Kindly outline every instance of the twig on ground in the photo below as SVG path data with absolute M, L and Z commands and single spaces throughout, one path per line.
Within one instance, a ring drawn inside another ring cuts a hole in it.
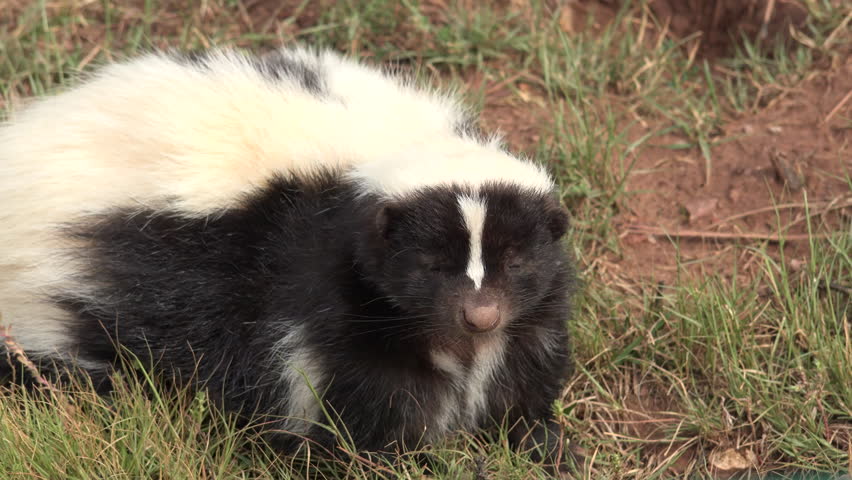
M 848 102 L 851 97 L 852 99 L 852 88 L 849 91 L 827 115 L 824 120 L 824 123 L 828 123 L 835 114 L 844 106 L 846 102 Z
M 712 224 L 708 228 L 715 228 L 721 225 L 726 224 L 738 219 L 761 213 L 769 212 L 782 209 L 805 208 L 818 208 L 825 207 L 821 211 L 815 212 L 810 216 L 821 215 L 829 211 L 841 208 L 852 207 L 852 197 L 846 198 L 837 198 L 832 200 L 807 202 L 807 204 L 803 203 L 789 203 L 767 206 L 743 212 L 727 217 Z
M 662 228 L 642 225 L 628 225 L 626 233 L 640 234 L 678 238 L 714 239 L 715 240 L 763 240 L 773 242 L 807 240 L 813 238 L 827 238 L 828 234 L 792 234 L 786 235 L 768 234 L 748 232 L 742 233 L 714 232 L 691 230 L 687 229 L 670 231 Z
M 852 296 L 852 286 L 845 285 L 835 282 L 830 282 L 823 280 L 818 286 L 820 289 L 833 291 L 844 294 L 848 296 Z
M 826 39 L 823 44 L 823 48 L 826 49 L 830 48 L 830 47 L 840 32 L 845 32 L 847 26 L 852 18 L 852 8 L 848 13 L 841 23 L 831 33 Z

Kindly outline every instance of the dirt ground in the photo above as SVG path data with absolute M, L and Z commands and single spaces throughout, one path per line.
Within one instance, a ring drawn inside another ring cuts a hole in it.
M 631 233 L 648 226 L 666 232 L 685 232 L 690 235 L 679 242 L 681 260 L 700 262 L 693 265 L 700 270 L 730 274 L 734 264 L 730 258 L 736 255 L 743 273 L 756 267 L 753 254 L 732 248 L 735 241 L 770 239 L 782 231 L 788 240 L 785 247 L 786 260 L 795 271 L 808 253 L 808 241 L 799 238 L 809 233 L 805 215 L 807 205 L 812 216 L 818 215 L 810 225 L 818 232 L 829 232 L 842 215 L 849 215 L 852 198 L 846 177 L 852 169 L 852 129 L 848 128 L 852 104 L 847 97 L 852 90 L 852 58 L 847 57 L 843 67 L 830 73 L 820 72 L 796 90 L 785 93 L 756 115 L 731 120 L 724 125 L 719 143 L 712 151 L 711 175 L 709 181 L 705 178 L 703 157 L 696 151 L 677 153 L 661 148 L 644 148 L 628 181 L 628 191 L 636 192 L 627 202 L 628 210 L 617 219 L 624 234 L 625 255 L 614 264 L 634 277 L 652 274 L 661 280 L 670 280 L 674 272 L 672 261 L 676 254 L 675 247 L 665 236 Z M 713 239 L 713 234 L 729 234 L 730 238 Z
M 707 166 L 699 149 L 675 150 L 661 146 L 682 143 L 686 140 L 674 134 L 656 138 L 640 151 L 626 184 L 624 207 L 614 220 L 623 252 L 600 259 L 600 275 L 632 282 L 650 280 L 671 284 L 678 275 L 717 273 L 727 277 L 734 273 L 751 275 L 761 268 L 758 253 L 740 246 L 762 244 L 773 257 L 780 259 L 778 233 L 784 232 L 783 259 L 793 271 L 801 269 L 809 254 L 808 227 L 822 235 L 830 232 L 852 215 L 852 192 L 847 179 L 852 171 L 852 55 L 848 54 L 812 73 L 799 87 L 778 92 L 755 114 L 727 118 L 712 140 L 710 178 L 706 178 Z M 503 88 L 488 94 L 483 115 L 486 125 L 506 132 L 510 145 L 529 152 L 551 117 L 534 95 L 529 101 L 520 101 Z M 759 2 L 695 1 L 693 7 L 716 12 L 717 24 L 725 28 L 709 32 L 710 46 L 705 50 L 709 59 L 730 49 L 731 28 L 741 27 L 743 33 L 759 38 L 764 18 Z M 714 28 L 711 21 L 696 25 L 685 3 L 658 0 L 650 3 L 683 36 L 702 28 Z M 796 4 L 780 2 L 764 29 L 776 33 L 805 20 Z M 585 2 L 578 11 L 582 13 L 598 8 L 604 19 L 613 12 L 615 1 Z M 630 134 L 633 140 L 665 125 L 652 123 Z M 678 258 L 687 271 L 677 271 Z M 726 20 L 736 17 L 740 19 L 735 26 Z M 805 221 L 806 210 L 811 213 L 811 224 Z

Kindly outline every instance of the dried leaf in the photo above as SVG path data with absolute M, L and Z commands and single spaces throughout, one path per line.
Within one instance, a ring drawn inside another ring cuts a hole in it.
M 775 148 L 770 148 L 769 153 L 770 161 L 775 169 L 777 177 L 789 187 L 792 191 L 800 190 L 804 185 L 804 181 L 794 167 L 793 163 L 787 154 Z
M 575 21 L 575 13 L 573 9 L 571 3 L 562 7 L 559 14 L 559 23 L 560 27 L 564 32 L 569 33 L 575 33 L 574 23 Z

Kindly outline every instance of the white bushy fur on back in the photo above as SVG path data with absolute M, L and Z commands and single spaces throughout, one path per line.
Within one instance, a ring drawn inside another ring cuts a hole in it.
M 79 266 L 62 252 L 74 246 L 57 234 L 57 225 L 114 206 L 167 207 L 183 211 L 189 217 L 213 215 L 238 201 L 243 194 L 263 185 L 273 172 L 307 172 L 318 166 L 357 166 L 353 174 L 367 188 L 397 194 L 425 184 L 468 180 L 473 183 L 500 178 L 543 189 L 550 185 L 547 176 L 536 167 L 503 153 L 495 144 L 454 133 L 464 114 L 453 99 L 418 89 L 407 83 L 329 52 L 296 49 L 283 52 L 316 70 L 326 93 L 310 92 L 294 78 L 269 79 L 244 55 L 231 51 L 212 52 L 200 65 L 160 52 L 106 67 L 74 89 L 38 101 L 14 114 L 0 131 L 0 311 L 23 346 L 36 354 L 65 347 L 64 314 L 41 297 L 57 285 L 68 289 Z M 469 168 L 458 170 L 458 164 L 470 161 Z
M 527 161 L 522 161 L 503 151 L 495 140 L 480 144 L 461 138 L 447 139 L 435 145 L 424 145 L 419 148 L 395 153 L 391 156 L 381 157 L 354 165 L 348 176 L 360 184 L 365 193 L 374 193 L 388 197 L 402 197 L 422 187 L 446 184 L 466 185 L 476 187 L 490 183 L 512 183 L 536 192 L 544 194 L 551 192 L 554 187 L 551 177 L 541 166 Z

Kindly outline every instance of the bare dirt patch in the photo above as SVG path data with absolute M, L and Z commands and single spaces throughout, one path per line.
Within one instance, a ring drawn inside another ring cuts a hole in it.
M 852 101 L 848 98 L 852 88 L 852 57 L 847 57 L 837 70 L 817 74 L 794 90 L 788 91 L 759 113 L 726 123 L 712 150 L 711 177 L 705 178 L 705 160 L 697 150 L 675 151 L 659 146 L 647 148 L 642 151 L 628 180 L 626 208 L 616 219 L 624 233 L 624 255 L 611 260 L 620 273 L 632 278 L 653 278 L 670 282 L 677 273 L 675 261 L 678 255 L 691 269 L 701 273 L 715 272 L 730 275 L 737 264 L 745 274 L 760 266 L 751 253 L 732 248 L 735 243 L 772 242 L 780 230 L 788 240 L 807 236 L 809 225 L 805 220 L 806 204 L 813 218 L 810 227 L 818 232 L 829 232 L 852 211 L 852 196 L 847 179 L 852 171 Z M 792 240 L 785 245 L 786 260 L 795 271 L 808 254 L 808 241 Z M 643 230 L 636 226 L 649 227 L 660 234 L 626 233 Z M 687 235 L 675 243 L 666 238 L 666 233 Z M 662 138 L 654 142 L 660 145 L 679 141 L 675 138 Z

